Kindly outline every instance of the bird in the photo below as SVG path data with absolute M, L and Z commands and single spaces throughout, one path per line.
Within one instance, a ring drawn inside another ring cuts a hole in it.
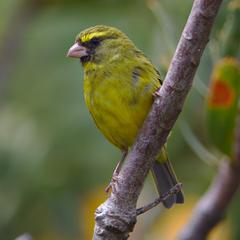
M 140 129 L 151 108 L 154 99 L 154 95 L 161 86 L 162 82 L 158 71 L 148 59 L 121 30 L 114 27 L 102 25 L 97 25 L 82 31 L 77 35 L 74 44 L 68 49 L 67 56 L 70 57 L 80 59 L 84 72 L 83 90 L 85 102 L 94 121 L 97 127 L 109 141 L 123 152 L 122 160 L 118 164 L 114 172 L 112 180 L 119 172 L 123 161 L 128 151 L 134 143 Z M 167 192 L 176 185 L 178 181 L 171 164 L 167 156 L 166 148 L 164 146 L 160 151 L 153 164 L 151 170 L 157 190 L 160 195 Z M 184 196 L 181 190 L 168 198 L 163 203 L 166 208 L 170 208 L 176 203 L 184 203 Z

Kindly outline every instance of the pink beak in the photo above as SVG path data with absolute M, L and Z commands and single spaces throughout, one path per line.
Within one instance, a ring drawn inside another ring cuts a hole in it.
M 80 57 L 86 56 L 88 55 L 87 50 L 86 48 L 82 46 L 78 43 L 76 43 L 68 50 L 67 57 L 78 58 L 82 58 Z

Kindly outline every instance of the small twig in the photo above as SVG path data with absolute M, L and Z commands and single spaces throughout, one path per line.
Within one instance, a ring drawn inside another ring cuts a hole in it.
M 164 201 L 171 196 L 181 191 L 182 185 L 181 183 L 178 183 L 174 186 L 170 189 L 170 190 L 163 194 L 159 197 L 157 198 L 151 203 L 147 205 L 137 209 L 137 216 L 142 214 L 146 212 L 156 206 Z

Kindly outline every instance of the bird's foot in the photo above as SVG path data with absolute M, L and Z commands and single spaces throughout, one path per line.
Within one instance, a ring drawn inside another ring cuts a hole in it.
M 115 191 L 115 187 L 114 186 L 115 184 L 118 180 L 118 175 L 120 171 L 121 167 L 122 164 L 127 154 L 127 150 L 125 150 L 124 152 L 123 150 L 123 155 L 121 159 L 118 163 L 113 173 L 112 178 L 109 184 L 105 189 L 105 192 L 108 193 L 109 193 L 110 189 L 113 191 Z
M 159 90 L 159 89 L 153 93 L 152 94 L 154 98 L 155 99 L 159 97 L 160 97 Z

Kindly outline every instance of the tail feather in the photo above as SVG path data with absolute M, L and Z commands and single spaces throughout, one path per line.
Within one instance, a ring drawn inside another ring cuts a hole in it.
M 170 162 L 168 159 L 165 159 L 163 163 L 163 161 L 155 161 L 152 168 L 152 172 L 159 195 L 160 195 L 167 192 L 178 183 L 178 181 Z M 182 191 L 179 192 L 171 196 L 163 202 L 163 203 L 166 208 L 170 208 L 175 203 L 183 203 L 184 201 L 184 196 L 182 192 Z

